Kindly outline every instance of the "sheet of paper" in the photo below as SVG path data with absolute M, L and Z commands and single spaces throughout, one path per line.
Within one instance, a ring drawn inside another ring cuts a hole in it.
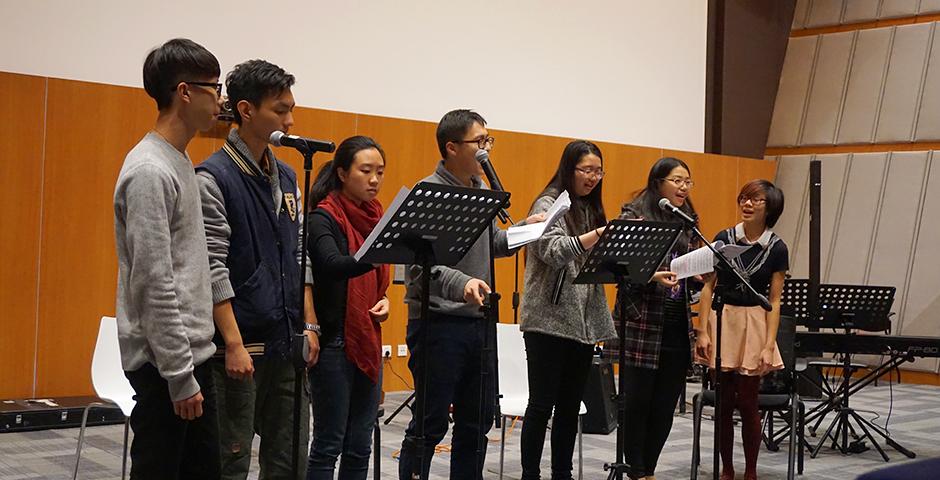
M 395 215 L 403 202 L 410 193 L 410 189 L 403 186 L 396 195 L 388 208 L 385 212 L 380 220 L 372 230 L 361 246 L 353 256 L 358 262 L 368 250 L 388 223 Z
M 670 270 L 676 274 L 678 279 L 681 279 L 712 272 L 718 261 L 713 252 L 706 246 L 695 250 L 673 260 L 670 264 Z M 753 246 L 747 245 L 727 245 L 720 241 L 712 243 L 713 247 L 724 255 L 730 260 L 739 256 Z
M 678 279 L 682 279 L 710 272 L 714 270 L 714 253 L 706 246 L 695 250 L 679 257 L 671 261 L 670 266 L 670 270 L 676 274 Z
M 569 196 L 567 191 L 563 191 L 558 197 L 546 213 L 546 220 L 538 223 L 510 227 L 507 231 L 507 235 L 508 245 L 510 249 L 514 249 L 532 242 L 540 238 L 549 227 L 550 227 L 567 212 L 571 205 Z

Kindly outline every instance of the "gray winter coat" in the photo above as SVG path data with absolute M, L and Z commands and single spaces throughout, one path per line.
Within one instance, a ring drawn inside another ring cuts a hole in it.
M 563 216 L 540 239 L 526 246 L 526 262 L 521 307 L 521 330 L 525 332 L 535 332 L 573 340 L 585 344 L 592 344 L 614 338 L 616 334 L 603 286 L 599 284 L 572 284 L 588 255 L 573 232 L 589 230 L 587 224 L 579 229 L 569 228 Z M 545 212 L 551 207 L 556 195 L 545 195 L 536 200 L 529 215 Z M 557 290 L 557 302 L 552 302 Z

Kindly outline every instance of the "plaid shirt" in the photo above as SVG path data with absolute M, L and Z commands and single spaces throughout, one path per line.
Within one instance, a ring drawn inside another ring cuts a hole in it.
M 619 294 L 614 308 L 613 319 L 619 336 L 620 328 L 620 309 L 625 308 L 626 325 L 624 342 L 626 346 L 626 366 L 653 369 L 658 368 L 662 337 L 664 304 L 669 293 L 667 289 L 657 282 L 651 282 L 644 285 L 631 285 L 628 290 Z M 683 231 L 658 270 L 668 270 L 669 264 L 674 255 L 683 255 L 693 248 L 692 237 Z M 654 218 L 652 216 L 642 215 L 638 203 L 624 205 L 620 219 Z M 604 355 L 615 360 L 619 358 L 619 339 L 612 342 L 605 342 Z M 681 280 L 682 291 L 685 298 L 687 317 L 690 318 L 688 290 L 685 280 Z

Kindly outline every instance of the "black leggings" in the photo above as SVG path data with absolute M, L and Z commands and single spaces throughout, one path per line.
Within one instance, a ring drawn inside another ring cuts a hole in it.
M 554 412 L 551 437 L 551 451 L 552 479 L 571 479 L 572 456 L 577 433 L 578 415 L 592 359 L 593 346 L 562 338 L 528 331 L 524 335 L 528 371 L 529 397 L 521 434 L 521 459 L 523 471 L 522 480 L 540 479 L 540 466 L 547 425 Z
M 690 359 L 688 350 L 661 350 L 658 369 L 626 367 L 624 371 L 626 400 L 626 425 L 630 425 L 625 436 L 625 460 L 629 467 L 628 475 L 632 478 L 638 478 L 654 474 L 661 453 L 670 432 L 678 399 L 685 384 L 686 375 Z

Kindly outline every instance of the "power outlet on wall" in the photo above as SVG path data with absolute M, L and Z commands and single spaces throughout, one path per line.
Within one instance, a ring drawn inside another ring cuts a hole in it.
M 382 357 L 385 358 L 390 358 L 392 354 L 392 346 L 390 345 L 382 345 Z
M 408 350 L 407 345 L 403 344 L 400 344 L 396 347 L 398 348 L 397 353 L 398 357 L 404 357 L 408 355 Z

